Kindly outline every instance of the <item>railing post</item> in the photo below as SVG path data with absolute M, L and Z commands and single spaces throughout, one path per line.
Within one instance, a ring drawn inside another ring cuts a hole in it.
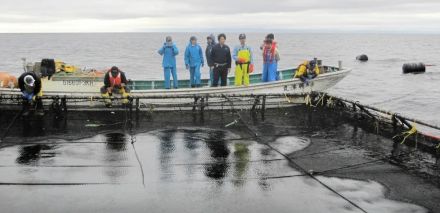
M 136 111 L 139 112 L 140 108 L 140 101 L 138 96 L 136 99 Z
M 264 94 L 263 98 L 262 109 L 263 113 L 264 113 L 266 106 L 265 107 L 266 103 L 266 97 Z

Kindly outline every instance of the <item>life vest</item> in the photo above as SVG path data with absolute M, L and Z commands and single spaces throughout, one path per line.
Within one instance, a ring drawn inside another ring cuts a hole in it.
M 263 52 L 264 62 L 268 62 L 272 63 L 275 59 L 275 51 L 277 47 L 277 43 L 275 42 L 274 41 L 269 49 L 266 44 L 265 46 L 264 44 Z
M 121 74 L 122 73 L 118 72 L 118 75 L 115 77 L 114 78 L 111 72 L 112 71 L 109 71 L 109 79 L 111 87 L 120 86 L 121 86 L 122 82 Z

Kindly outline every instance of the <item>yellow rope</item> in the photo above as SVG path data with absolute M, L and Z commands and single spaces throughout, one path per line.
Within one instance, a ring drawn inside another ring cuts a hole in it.
M 436 149 L 440 149 L 440 142 L 439 144 L 436 148 Z
M 305 97 L 305 102 L 306 106 L 315 107 L 312 103 L 312 98 L 311 100 L 310 94 L 306 94 L 308 95 Z
M 330 107 L 333 107 L 334 105 L 333 98 L 331 95 L 327 101 L 327 105 Z
M 402 140 L 401 144 L 404 144 L 406 140 L 408 137 L 417 133 L 417 130 L 414 123 L 413 122 L 412 127 L 410 130 L 406 131 L 399 135 L 394 136 L 393 139 L 399 136 L 403 136 L 403 140 Z
M 319 100 L 318 99 L 318 104 L 321 103 L 321 106 L 324 106 L 324 99 L 326 94 L 324 92 L 323 94 Z
M 286 93 L 284 93 L 286 100 L 288 103 L 292 103 L 292 102 L 291 98 L 288 97 Z

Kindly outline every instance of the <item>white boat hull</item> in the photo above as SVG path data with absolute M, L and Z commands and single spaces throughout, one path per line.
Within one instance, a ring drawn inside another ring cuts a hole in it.
M 266 83 L 260 83 L 247 86 L 205 87 L 199 88 L 178 89 L 164 90 L 160 89 L 152 90 L 138 90 L 130 92 L 133 99 L 139 99 L 138 107 L 143 108 L 160 110 L 174 110 L 178 108 L 182 110 L 194 105 L 194 97 L 217 96 L 217 98 L 210 98 L 207 105 L 214 105 L 209 103 L 224 103 L 225 101 L 222 95 L 228 96 L 235 95 L 247 96 L 252 97 L 246 99 L 242 98 L 239 101 L 248 103 L 251 108 L 255 98 L 250 96 L 261 96 L 273 94 L 283 94 L 287 97 L 281 97 L 273 99 L 267 100 L 267 107 L 286 105 L 305 101 L 303 99 L 299 100 L 292 100 L 286 96 L 315 92 L 322 92 L 335 85 L 345 77 L 351 70 L 344 70 L 323 74 L 314 79 L 308 84 L 303 83 L 300 79 L 295 78 Z M 96 108 L 103 108 L 102 100 L 98 100 L 100 96 L 99 89 L 103 84 L 90 82 L 72 83 L 60 81 L 56 84 L 44 87 L 44 96 L 49 97 L 67 97 L 67 99 L 75 99 L 83 101 L 68 101 L 69 108 L 80 108 L 83 110 L 96 110 Z M 0 89 L 0 94 L 3 96 L 7 95 L 16 96 L 20 95 L 20 91 L 16 89 Z M 49 100 L 45 100 L 45 105 L 50 104 Z M 92 87 L 95 92 L 90 92 Z M 65 91 L 67 87 L 70 91 Z M 227 105 L 221 104 L 222 107 Z

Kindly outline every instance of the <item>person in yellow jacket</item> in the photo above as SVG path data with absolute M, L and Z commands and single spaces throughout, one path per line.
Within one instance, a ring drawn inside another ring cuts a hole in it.
M 306 61 L 299 65 L 296 72 L 295 73 L 294 78 L 300 78 L 303 82 L 307 83 L 312 79 L 316 78 L 320 73 L 319 65 L 318 67 L 315 60 L 311 60 L 313 61 Z
M 253 55 L 251 47 L 247 46 L 246 43 L 246 35 L 244 34 L 240 34 L 239 36 L 240 44 L 234 48 L 233 57 L 234 60 L 236 64 L 235 73 L 235 86 L 241 86 L 244 84 L 245 86 L 249 86 L 250 82 L 249 78 L 249 74 L 253 72 L 254 66 L 253 59 Z

